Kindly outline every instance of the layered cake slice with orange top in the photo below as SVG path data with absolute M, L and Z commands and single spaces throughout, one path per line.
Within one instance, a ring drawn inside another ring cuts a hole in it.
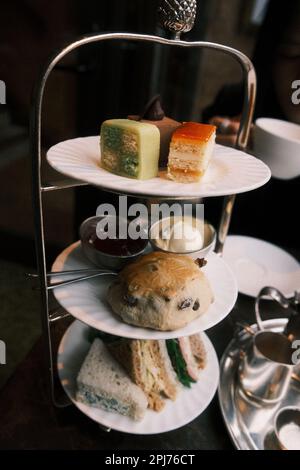
M 186 183 L 195 182 L 199 181 L 204 174 L 209 164 L 213 151 L 215 141 L 216 127 L 212 125 L 189 122 L 185 122 L 182 126 L 178 127 L 172 135 L 168 160 L 168 177 L 174 181 Z

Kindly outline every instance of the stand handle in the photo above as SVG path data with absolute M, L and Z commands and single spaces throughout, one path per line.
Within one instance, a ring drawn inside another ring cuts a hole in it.
M 277 288 L 271 287 L 263 287 L 256 298 L 255 303 L 255 310 L 256 320 L 258 327 L 259 330 L 264 330 L 263 323 L 260 312 L 260 300 L 265 299 L 270 299 L 270 298 L 274 300 L 284 308 L 286 309 L 290 307 L 290 302 Z

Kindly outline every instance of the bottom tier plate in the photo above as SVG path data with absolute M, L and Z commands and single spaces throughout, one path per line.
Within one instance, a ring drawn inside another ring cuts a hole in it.
M 183 426 L 190 422 L 202 413 L 210 403 L 217 389 L 219 377 L 219 363 L 213 345 L 205 334 L 200 333 L 207 353 L 207 367 L 202 371 L 198 382 L 192 385 L 190 389 L 184 389 L 180 392 L 176 401 L 166 400 L 166 407 L 158 413 L 148 409 L 143 420 L 138 422 L 124 416 L 88 406 L 76 400 L 76 379 L 81 365 L 90 347 L 89 336 L 89 327 L 76 319 L 69 327 L 63 337 L 59 347 L 58 356 L 58 372 L 63 388 L 71 400 L 79 410 L 96 422 L 109 428 L 131 434 L 155 434 L 170 431 Z
M 265 406 L 255 403 L 251 400 L 247 399 L 238 386 L 237 377 L 237 373 L 240 360 L 240 353 L 241 349 L 246 349 L 249 342 L 253 337 L 243 329 L 238 336 L 231 341 L 223 355 L 220 366 L 220 381 L 218 391 L 220 404 L 224 420 L 232 440 L 236 447 L 240 450 L 280 450 L 274 434 L 274 419 L 277 411 L 284 407 L 291 406 L 300 407 L 300 375 L 298 370 L 296 370 L 297 375 L 296 380 L 292 379 L 289 388 L 285 397 L 280 403 L 272 406 Z M 264 329 L 269 331 L 282 332 L 287 322 L 286 318 L 268 320 L 263 322 Z M 257 331 L 257 324 L 251 326 L 252 331 Z

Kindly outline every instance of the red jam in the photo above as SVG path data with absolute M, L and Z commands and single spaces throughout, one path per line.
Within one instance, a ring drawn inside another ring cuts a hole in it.
M 99 251 L 108 254 L 118 256 L 130 256 L 142 251 L 146 246 L 149 241 L 141 238 L 134 240 L 130 238 L 124 239 L 113 239 L 109 238 L 105 239 L 99 239 L 96 235 L 89 238 L 89 244 Z

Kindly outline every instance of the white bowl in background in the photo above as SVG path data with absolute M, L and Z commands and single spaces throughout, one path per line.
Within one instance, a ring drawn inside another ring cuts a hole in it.
M 300 125 L 285 121 L 271 118 L 260 118 L 256 120 L 254 130 L 254 155 L 259 158 L 267 164 L 271 170 L 273 177 L 286 180 L 294 178 L 300 175 Z

